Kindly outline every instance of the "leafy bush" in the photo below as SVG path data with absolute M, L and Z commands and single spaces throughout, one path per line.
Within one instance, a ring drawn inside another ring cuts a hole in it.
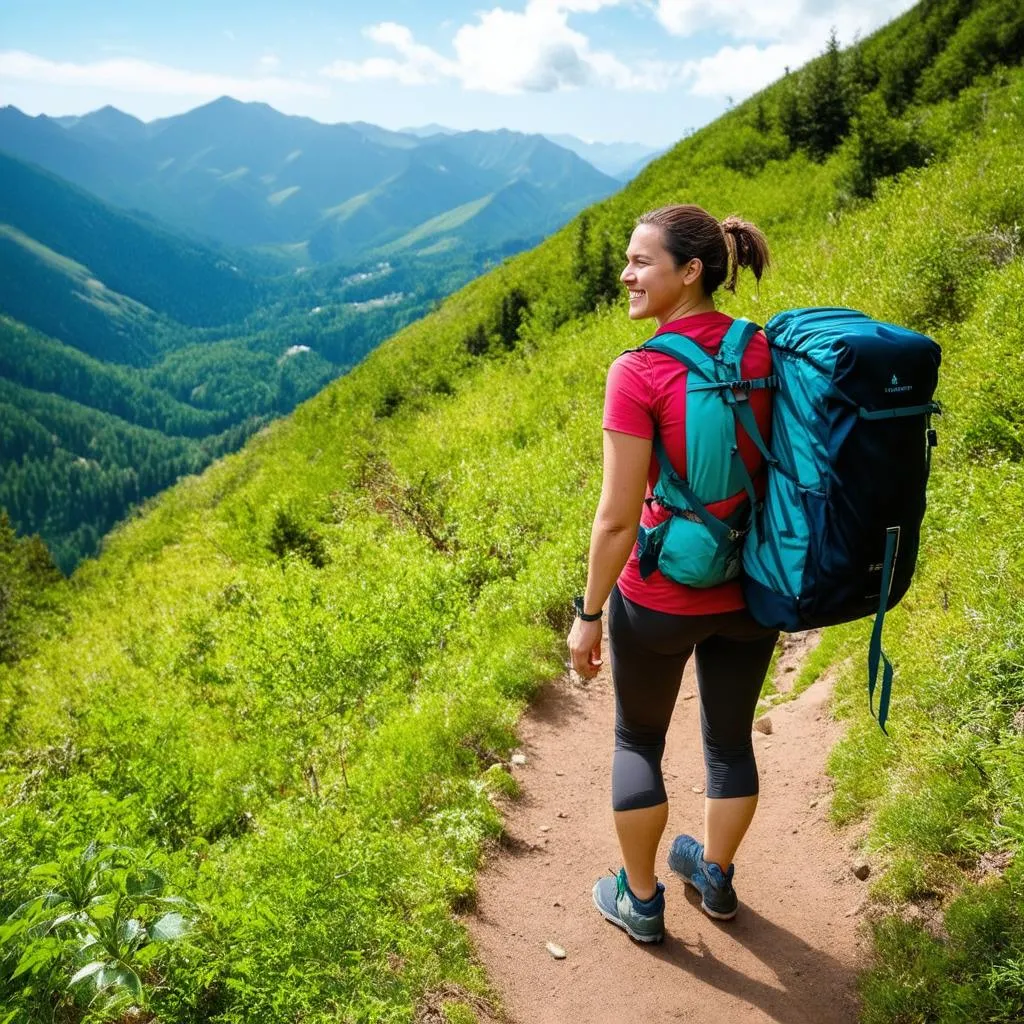
M 303 523 L 295 511 L 285 507 L 279 507 L 275 513 L 267 546 L 279 558 L 283 558 L 289 553 L 295 553 L 317 568 L 321 568 L 327 563 L 328 557 L 323 538 L 315 529 Z
M 904 119 L 891 117 L 880 92 L 870 92 L 862 101 L 853 119 L 850 145 L 852 162 L 848 186 L 854 196 L 868 198 L 873 196 L 878 181 L 925 162 L 928 152 L 913 125 Z
M 53 1004 L 64 1007 L 63 1018 L 98 1022 L 128 1012 L 143 1020 L 142 1012 L 159 1005 L 171 946 L 188 934 L 196 909 L 180 897 L 164 895 L 165 879 L 127 850 L 92 846 L 64 854 L 60 860 L 32 868 L 29 884 L 46 885 L 46 891 L 18 907 L 0 927 L 0 996 L 10 1011 L 5 1024 L 26 1024 L 50 1016 Z

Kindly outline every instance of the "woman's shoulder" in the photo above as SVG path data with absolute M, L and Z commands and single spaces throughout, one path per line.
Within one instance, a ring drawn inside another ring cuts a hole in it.
M 649 401 L 651 397 L 652 383 L 651 352 L 642 348 L 637 348 L 624 351 L 614 359 L 609 368 L 607 376 L 607 392 L 626 392 L 636 399 Z
M 624 351 L 615 358 L 610 365 L 608 374 L 609 378 L 622 376 L 645 375 L 649 373 L 651 352 L 641 348 L 637 348 Z

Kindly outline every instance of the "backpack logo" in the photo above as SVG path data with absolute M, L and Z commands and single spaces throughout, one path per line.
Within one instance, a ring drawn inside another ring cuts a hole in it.
M 898 377 L 896 373 L 893 373 L 890 386 L 884 389 L 886 393 L 901 393 L 913 390 L 912 385 L 900 385 Z

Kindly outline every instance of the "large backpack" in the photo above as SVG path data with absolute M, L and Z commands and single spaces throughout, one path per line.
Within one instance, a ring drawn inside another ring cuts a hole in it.
M 872 709 L 880 659 L 883 669 L 877 721 L 885 731 L 893 669 L 880 647 L 884 614 L 899 602 L 909 587 L 917 556 L 931 449 L 937 442 L 930 418 L 942 410 L 933 400 L 941 357 L 940 347 L 929 337 L 840 307 L 788 310 L 772 318 L 766 326 L 778 387 L 775 395 L 766 498 L 758 513 L 760 529 L 748 536 L 743 551 L 744 593 L 749 610 L 761 624 L 792 632 L 835 624 L 876 613 L 869 651 L 869 703 Z
M 657 568 L 667 577 L 692 587 L 710 587 L 737 577 L 741 570 L 743 543 L 752 525 L 755 500 L 754 485 L 738 449 L 736 424 L 741 424 L 755 441 L 764 449 L 748 399 L 751 390 L 775 387 L 775 377 L 744 379 L 740 366 L 750 338 L 760 329 L 757 324 L 740 319 L 733 322 L 714 357 L 692 339 L 673 333 L 657 335 L 640 348 L 669 355 L 687 366 L 686 419 L 687 424 L 686 479 L 677 474 L 657 433 L 653 443 L 661 471 L 650 498 L 669 512 L 669 517 L 653 528 L 638 528 L 639 569 L 644 579 Z M 730 500 L 723 510 L 714 507 Z M 715 513 L 728 511 L 722 518 Z
M 880 663 L 883 669 L 877 721 L 884 730 L 888 713 L 893 667 L 880 648 L 884 616 L 907 592 L 916 562 L 931 452 L 937 441 L 930 417 L 942 411 L 933 399 L 941 356 L 939 346 L 928 337 L 843 307 L 788 310 L 772 318 L 764 328 L 772 351 L 773 373 L 767 378 L 744 379 L 739 365 L 757 324 L 736 319 L 714 357 L 682 334 L 659 334 L 640 347 L 670 355 L 687 366 L 687 478 L 677 475 L 657 434 L 653 443 L 661 471 L 651 498 L 671 514 L 662 524 L 638 530 L 639 568 L 644 579 L 657 567 L 666 577 L 693 587 L 710 587 L 741 575 L 747 605 L 754 618 L 764 626 L 795 632 L 854 620 L 876 612 L 868 659 L 868 692 L 872 710 Z M 760 449 L 768 465 L 766 498 L 760 503 L 737 447 L 737 424 Z M 771 445 L 766 447 L 746 396 L 757 388 L 775 388 Z M 746 496 L 726 518 L 719 518 L 708 507 L 741 494 Z

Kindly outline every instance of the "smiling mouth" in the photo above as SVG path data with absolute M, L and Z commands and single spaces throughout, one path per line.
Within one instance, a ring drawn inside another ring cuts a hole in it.
M 629 297 L 629 301 L 633 301 L 637 300 L 641 298 L 645 295 L 645 291 L 640 291 L 629 289 L 628 291 Z

